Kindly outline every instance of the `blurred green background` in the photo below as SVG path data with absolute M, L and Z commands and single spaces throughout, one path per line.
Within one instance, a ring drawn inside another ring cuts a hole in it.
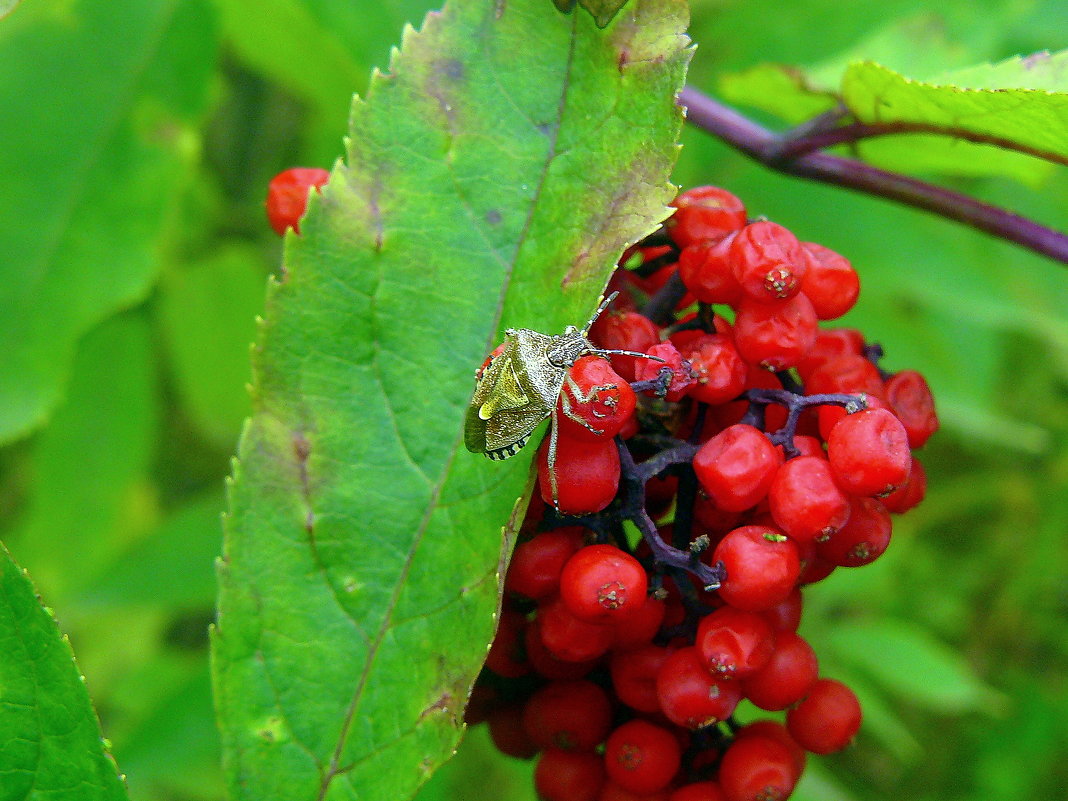
M 330 166 L 342 151 L 350 94 L 364 91 L 372 66 L 384 67 L 407 22 L 417 25 L 434 2 L 349 0 L 25 0 L 0 26 L 0 339 L 0 536 L 32 577 L 70 639 L 135 801 L 196 801 L 222 798 L 218 743 L 212 720 L 206 629 L 213 612 L 224 480 L 247 406 L 248 354 L 267 276 L 280 265 L 281 243 L 268 229 L 262 207 L 267 180 L 289 165 Z M 888 369 L 919 368 L 938 396 L 944 431 L 920 454 L 930 474 L 928 500 L 896 525 L 894 544 L 882 560 L 863 570 L 841 571 L 809 591 L 802 633 L 816 645 L 824 674 L 847 680 L 861 695 L 867 719 L 855 749 L 813 761 L 798 798 L 814 799 L 1062 799 L 1068 782 L 1068 278 L 1065 267 L 919 212 L 770 173 L 692 129 L 685 131 L 677 184 L 720 183 L 740 195 L 750 208 L 852 258 L 863 280 L 862 300 L 846 320 L 886 347 Z M 691 84 L 716 94 L 724 77 L 764 62 L 831 66 L 867 54 L 912 77 L 1011 55 L 1068 46 L 1068 5 L 1058 0 L 944 0 L 935 10 L 920 0 L 849 4 L 827 0 L 710 0 L 693 5 Z M 529 765 L 494 754 L 478 729 L 420 796 L 428 801 L 488 798 L 530 801 Z M 1068 173 L 1060 167 L 1022 184 L 1005 178 L 935 177 L 1061 229 L 1068 227 Z M 921 27 L 925 38 L 894 35 Z

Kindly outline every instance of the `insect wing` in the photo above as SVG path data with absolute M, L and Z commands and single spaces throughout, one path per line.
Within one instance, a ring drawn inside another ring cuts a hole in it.
M 524 328 L 512 333 L 502 353 L 487 366 L 478 382 L 465 422 L 465 445 L 470 451 L 486 453 L 490 458 L 503 459 L 514 455 L 525 443 L 533 429 L 550 414 L 563 381 L 563 372 L 551 367 L 545 354 L 550 338 Z M 546 370 L 560 373 L 559 381 L 545 375 Z M 546 398 L 551 391 L 551 401 Z

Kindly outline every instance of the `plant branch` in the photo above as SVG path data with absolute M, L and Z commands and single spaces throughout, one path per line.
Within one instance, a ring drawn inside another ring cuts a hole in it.
M 679 104 L 686 108 L 688 120 L 768 167 L 787 174 L 841 186 L 913 206 L 968 225 L 1024 247 L 1068 265 L 1068 235 L 1002 208 L 997 207 L 960 193 L 912 178 L 877 168 L 856 160 L 819 152 L 810 152 L 784 158 L 781 154 L 785 140 L 731 108 L 688 86 L 680 93 Z
M 907 122 L 873 123 L 854 122 L 834 128 L 819 130 L 811 133 L 793 132 L 783 137 L 781 146 L 776 150 L 776 159 L 790 160 L 802 155 L 836 145 L 853 143 L 861 140 L 889 135 L 912 134 L 927 134 L 940 135 L 964 140 L 978 144 L 986 144 L 1017 152 L 1062 165 L 1068 165 L 1068 158 L 1061 154 L 1030 147 L 1012 139 L 984 134 L 967 129 L 926 123 Z

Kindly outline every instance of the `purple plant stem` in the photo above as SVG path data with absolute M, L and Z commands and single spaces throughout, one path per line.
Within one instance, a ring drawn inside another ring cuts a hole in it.
M 841 186 L 913 206 L 968 225 L 1025 247 L 1062 263 L 1068 264 L 1068 235 L 1002 208 L 985 203 L 969 196 L 912 178 L 877 168 L 856 160 L 819 152 L 810 152 L 788 157 L 784 153 L 785 139 L 752 121 L 733 109 L 687 86 L 679 95 L 679 104 L 686 108 L 688 120 L 768 167 L 784 173 Z

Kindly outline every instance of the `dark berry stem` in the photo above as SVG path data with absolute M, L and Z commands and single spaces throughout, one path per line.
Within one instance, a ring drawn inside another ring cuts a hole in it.
M 768 167 L 784 173 L 845 187 L 916 207 L 962 223 L 1015 243 L 1068 265 L 1068 235 L 1005 209 L 988 204 L 963 194 L 896 173 L 876 168 L 863 162 L 818 151 L 791 154 L 782 137 L 763 127 L 734 110 L 691 87 L 686 87 L 679 95 L 679 104 L 686 108 L 688 120 Z

